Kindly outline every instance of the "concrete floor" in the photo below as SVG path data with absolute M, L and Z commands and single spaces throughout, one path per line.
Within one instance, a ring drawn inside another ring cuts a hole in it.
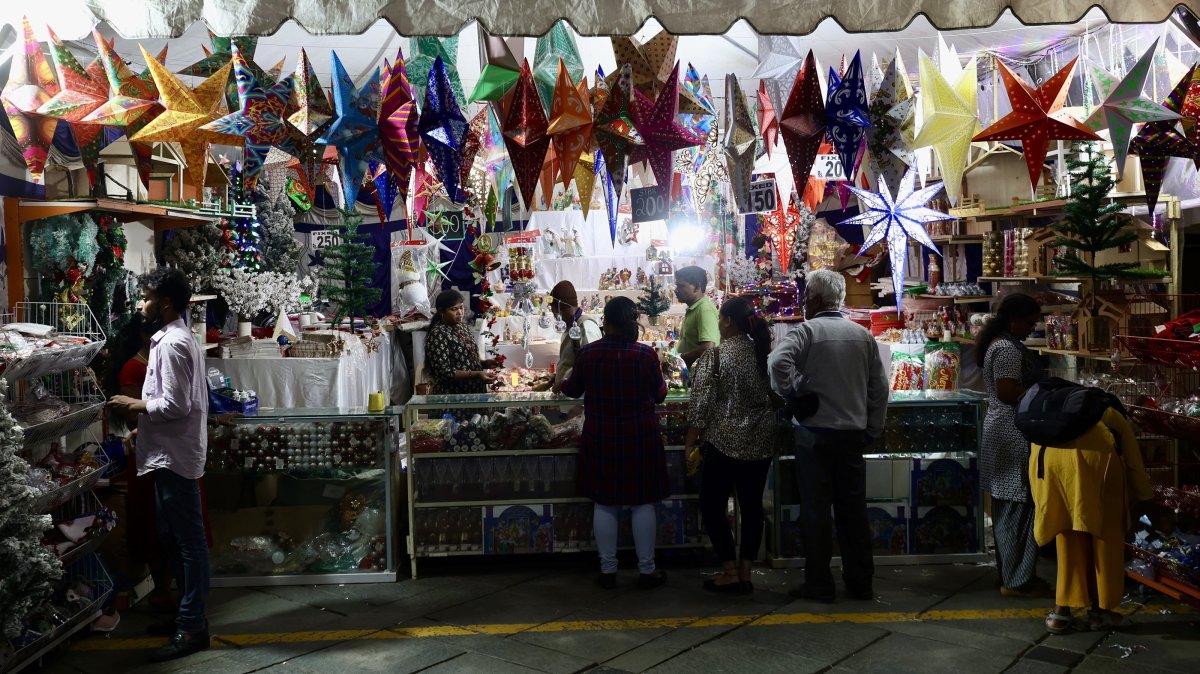
M 707 594 L 699 585 L 714 570 L 685 563 L 664 566 L 671 574 L 667 585 L 647 592 L 634 588 L 635 571 L 622 569 L 621 586 L 613 592 L 593 586 L 593 567 L 582 560 L 527 563 L 509 561 L 481 570 L 466 564 L 423 564 L 421 578 L 384 585 L 317 586 L 214 590 L 210 610 L 213 649 L 169 664 L 146 665 L 146 651 L 164 640 L 144 637 L 143 629 L 155 617 L 145 610 L 128 611 L 112 638 L 88 637 L 47 658 L 43 671 L 96 674 L 116 672 L 294 672 L 300 674 L 335 672 L 609 672 L 857 672 L 986 673 L 1137 672 L 1144 674 L 1200 671 L 1200 614 L 1158 595 L 1146 601 L 1131 594 L 1126 606 L 1134 623 L 1113 634 L 1084 632 L 1063 636 L 1048 636 L 1041 620 L 1052 601 L 1002 599 L 994 585 L 995 569 L 973 565 L 878 568 L 875 601 L 840 600 L 832 606 L 791 600 L 786 589 L 804 577 L 800 570 L 757 570 L 753 597 L 730 597 Z M 1044 565 L 1042 576 L 1053 579 L 1053 564 Z

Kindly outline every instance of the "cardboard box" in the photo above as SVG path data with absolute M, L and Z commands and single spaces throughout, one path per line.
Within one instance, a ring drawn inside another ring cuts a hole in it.
M 553 517 L 554 506 L 550 504 L 539 505 L 483 506 L 483 554 L 515 554 L 548 553 L 553 551 L 554 534 Z
M 966 507 L 939 506 L 931 508 L 915 508 L 910 522 L 909 537 L 909 551 L 914 554 L 945 554 L 970 553 L 979 551 L 977 518 L 975 509 Z
M 907 553 L 909 548 L 908 544 L 909 526 L 906 517 L 907 505 L 901 501 L 891 503 L 869 503 L 867 511 L 868 523 L 871 535 L 872 549 L 876 554 L 887 555 L 897 555 Z
M 969 506 L 978 507 L 980 494 L 978 460 L 974 458 L 964 459 L 942 458 L 944 459 L 913 459 L 911 463 L 911 502 L 914 507 L 955 506 Z

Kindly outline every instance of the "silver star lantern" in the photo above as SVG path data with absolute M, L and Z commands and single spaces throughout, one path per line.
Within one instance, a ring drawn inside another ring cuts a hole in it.
M 864 252 L 880 242 L 887 241 L 893 286 L 895 292 L 897 311 L 901 309 L 904 276 L 908 250 L 908 239 L 912 238 L 939 255 L 939 251 L 923 225 L 930 222 L 955 219 L 954 217 L 923 206 L 943 188 L 942 183 L 937 183 L 919 190 L 914 190 L 916 175 L 914 169 L 909 169 L 902 178 L 895 198 L 891 194 L 884 178 L 879 179 L 879 192 L 873 192 L 850 186 L 850 190 L 861 200 L 865 210 L 857 215 L 842 221 L 839 225 L 867 225 L 873 228 L 865 239 L 860 250 Z
M 735 75 L 727 74 L 725 84 L 725 113 L 726 127 L 723 148 L 728 179 L 732 183 L 732 188 L 739 212 L 750 212 L 749 189 L 758 148 L 758 133 L 746 103 L 745 98 Z
M 695 174 L 692 180 L 692 190 L 693 204 L 697 214 L 702 212 L 710 191 L 714 182 L 729 182 L 730 178 L 722 161 L 717 127 L 713 126 L 708 133 L 705 144 L 699 151 L 701 153 L 699 166 L 695 170 Z
M 915 154 L 912 148 L 915 136 L 915 99 L 898 49 L 882 76 L 869 108 L 872 127 L 868 133 L 868 146 L 871 156 L 871 166 L 876 176 L 886 179 L 890 184 L 899 184 L 905 171 L 916 163 Z

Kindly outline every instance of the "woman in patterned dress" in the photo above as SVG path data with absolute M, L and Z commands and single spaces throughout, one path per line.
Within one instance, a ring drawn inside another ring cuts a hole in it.
M 432 381 L 433 394 L 477 394 L 486 393 L 489 385 L 496 380 L 496 374 L 490 370 L 498 366 L 494 360 L 480 360 L 476 340 L 470 329 L 464 323 L 465 304 L 459 291 L 452 289 L 442 291 L 435 299 L 435 313 L 432 319 L 426 345 L 426 368 Z
M 766 323 L 744 298 L 731 298 L 721 305 L 718 320 L 721 345 L 707 350 L 696 362 L 692 375 L 692 388 L 688 411 L 689 428 L 686 441 L 689 471 L 693 473 L 702 457 L 705 467 L 699 492 L 704 525 L 723 568 L 722 574 L 703 583 L 706 590 L 724 593 L 746 593 L 753 590 L 750 573 L 763 535 L 764 517 L 762 499 L 773 452 L 774 412 L 771 405 L 767 363 L 771 348 L 771 333 Z M 727 501 L 731 491 L 735 492 L 741 515 L 740 556 L 736 553 L 733 534 L 726 514 Z
M 976 358 L 983 372 L 989 398 L 988 410 L 984 423 L 980 461 L 982 488 L 991 495 L 993 528 L 996 546 L 997 565 L 1002 585 L 1000 594 L 1010 597 L 1053 597 L 1050 585 L 1036 575 L 1038 547 L 1034 537 L 1034 507 L 1027 470 L 1031 446 L 1015 426 L 1015 409 L 1023 394 L 1041 376 L 1041 368 L 1036 355 L 1022 344 L 1041 317 L 1041 309 L 1035 298 L 1015 292 L 1002 300 L 994 317 L 987 322 L 976 341 Z

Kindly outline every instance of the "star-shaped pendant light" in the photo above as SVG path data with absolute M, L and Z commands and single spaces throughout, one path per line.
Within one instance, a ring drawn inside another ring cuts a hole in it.
M 85 117 L 83 121 L 119 128 L 129 137 L 134 136 L 165 110 L 159 100 L 159 94 L 152 77 L 141 77 L 132 72 L 121 57 L 114 52 L 111 45 L 97 32 L 93 32 L 94 38 L 111 94 L 105 102 Z M 129 141 L 139 178 L 144 186 L 148 188 L 152 166 L 153 143 Z
M 1200 147 L 1187 138 L 1174 120 L 1163 120 L 1144 124 L 1130 145 L 1130 153 L 1139 155 L 1148 209 L 1152 213 L 1156 206 L 1161 189 L 1163 177 L 1171 157 L 1181 157 L 1200 162 Z M 1183 110 L 1184 102 L 1190 88 L 1196 84 L 1196 79 L 1200 71 L 1194 64 L 1172 90 L 1163 105 L 1167 110 L 1178 113 Z
M 925 223 L 954 219 L 954 217 L 929 208 L 924 205 L 944 187 L 940 182 L 919 190 L 914 189 L 916 174 L 911 168 L 904 175 L 894 198 L 884 179 L 880 179 L 878 193 L 851 186 L 850 190 L 862 200 L 865 210 L 857 215 L 842 221 L 839 225 L 863 225 L 873 227 L 862 244 L 861 250 L 866 251 L 880 242 L 886 242 L 888 248 L 893 286 L 898 311 L 902 303 L 904 275 L 908 251 L 908 238 L 914 239 L 935 253 L 940 253 L 924 227 Z
M 332 124 L 335 116 L 332 106 L 303 47 L 299 55 L 295 74 L 292 103 L 287 121 L 289 151 L 296 160 L 295 167 L 307 188 L 311 189 L 324 180 L 327 145 L 321 141 Z
M 392 64 L 383 85 L 382 98 L 378 122 L 384 161 L 396 184 L 402 201 L 407 199 L 413 168 L 420 160 L 419 116 L 413 90 L 408 79 L 403 52 L 399 51 L 396 57 L 396 62 Z
M 566 188 L 575 174 L 575 166 L 581 155 L 592 150 L 593 113 L 586 81 L 580 81 L 577 85 L 572 79 L 565 62 L 560 62 L 551 103 L 548 131 L 559 167 L 558 179 Z
M 866 88 L 860 53 L 857 52 L 842 76 L 835 81 L 831 71 L 829 97 L 825 107 L 827 131 L 841 162 L 847 180 L 852 180 L 856 172 L 857 159 L 867 131 L 871 124 L 868 117 Z
M 912 148 L 915 136 L 915 101 L 903 63 L 898 49 L 886 70 L 879 74 L 879 84 L 871 101 L 870 116 L 873 127 L 869 132 L 868 146 L 875 175 L 885 177 L 889 184 L 899 184 L 904 172 L 916 162 Z
M 804 61 L 803 67 L 797 74 L 779 122 L 792 174 L 796 193 L 803 194 L 817 154 L 826 133 L 826 122 L 824 98 L 818 76 L 815 58 L 811 50 Z
M 459 179 L 462 166 L 462 151 L 468 129 L 468 123 L 455 97 L 447 66 L 439 56 L 429 71 L 424 102 L 418 124 L 418 129 L 427 151 L 432 160 L 449 199 L 454 202 L 461 202 Z
M 679 124 L 677 119 L 678 109 L 678 63 L 653 102 L 635 89 L 634 123 L 644 143 L 638 149 L 636 160 L 645 160 L 650 166 L 660 191 L 664 196 L 668 196 L 672 172 L 672 155 L 674 151 L 702 144 L 704 139 Z
M 758 141 L 757 134 L 742 91 L 735 75 L 727 74 L 725 85 L 725 133 L 723 149 L 727 172 L 739 212 L 745 213 L 751 210 L 748 200 L 750 184 L 757 152 Z
M 595 136 L 599 149 L 603 154 L 603 164 L 613 190 L 619 198 L 623 190 L 626 170 L 631 155 L 639 149 L 643 140 L 634 123 L 632 76 L 629 64 L 623 65 L 616 83 L 603 99 L 604 103 L 596 117 Z
M 530 66 L 527 60 L 523 62 L 520 76 L 515 87 L 511 106 L 503 125 L 504 141 L 513 165 L 517 185 L 526 210 L 532 211 L 535 205 L 533 198 L 551 140 L 550 136 L 546 133 L 549 123 L 541 103 Z
M 977 116 L 977 66 L 974 58 L 963 67 L 956 57 L 943 59 L 941 71 L 928 56 L 921 52 L 919 58 L 920 95 L 923 122 L 914 141 L 914 149 L 932 146 L 937 157 L 947 195 L 952 203 L 956 203 L 961 193 L 962 179 L 966 166 L 972 138 L 979 126 Z
M 331 51 L 334 107 L 337 117 L 324 136 L 321 142 L 339 148 L 342 188 L 346 208 L 352 210 L 368 167 L 368 161 L 382 159 L 379 143 L 378 113 L 380 105 L 380 72 L 377 67 L 361 89 L 355 89 L 354 84 L 335 52 Z
M 205 58 L 179 71 L 179 74 L 200 77 L 210 77 L 232 60 L 234 46 L 241 52 L 254 75 L 265 86 L 269 86 L 276 81 L 253 61 L 258 38 L 254 36 L 220 37 L 210 31 L 209 36 L 212 47 L 211 51 L 205 48 Z M 237 82 L 231 72 L 225 87 L 225 96 L 229 110 L 237 109 L 238 103 Z M 166 62 L 161 57 L 159 62 Z
M 60 90 L 38 108 L 38 113 L 47 117 L 66 121 L 74 137 L 90 182 L 94 185 L 96 168 L 100 151 L 105 143 L 102 125 L 84 120 L 87 116 L 106 102 L 108 98 L 108 83 L 101 60 L 97 58 L 85 69 L 52 30 L 47 28 L 50 39 L 50 53 L 58 78 Z
M 8 79 L 0 95 L 6 113 L 29 172 L 35 182 L 40 182 L 58 120 L 40 115 L 36 112 L 41 106 L 59 91 L 53 72 L 26 17 L 23 21 L 23 47 L 14 47 Z
M 1114 151 L 1118 176 L 1122 176 L 1135 124 L 1178 119 L 1180 115 L 1167 109 L 1142 94 L 1158 44 L 1157 38 L 1150 47 L 1122 79 L 1105 70 L 1100 63 L 1090 63 L 1088 73 L 1101 103 L 1084 123 L 1087 128 L 1096 132 L 1107 128 Z
M 762 135 L 763 141 L 768 158 L 770 158 L 774 147 L 777 143 L 780 128 L 775 108 L 764 81 L 760 81 L 756 96 L 757 100 L 757 117 L 759 129 Z
M 548 109 L 552 106 L 552 98 L 558 82 L 560 67 L 565 67 L 572 82 L 577 82 L 583 79 L 584 71 L 583 65 L 573 32 L 563 20 L 554 24 L 546 34 L 537 38 L 532 69 L 537 89 L 543 108 Z

